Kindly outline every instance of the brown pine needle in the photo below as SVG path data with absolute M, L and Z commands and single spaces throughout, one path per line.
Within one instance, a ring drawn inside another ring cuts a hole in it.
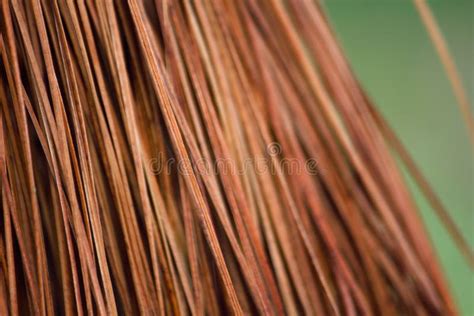
M 336 41 L 322 9 L 311 0 L 234 1 L 230 0 L 191 1 L 171 0 L 86 1 L 2 0 L 0 24 L 0 174 L 1 178 L 0 263 L 0 315 L 258 315 L 456 315 L 456 308 L 391 148 L 398 151 L 463 252 L 472 263 L 472 253 L 441 204 L 360 87 Z
M 472 145 L 474 146 L 474 116 L 472 112 L 469 100 L 465 91 L 453 58 L 451 55 L 447 44 L 429 6 L 425 0 L 414 0 L 415 6 L 424 24 L 442 63 L 450 82 L 461 113 L 465 122 Z

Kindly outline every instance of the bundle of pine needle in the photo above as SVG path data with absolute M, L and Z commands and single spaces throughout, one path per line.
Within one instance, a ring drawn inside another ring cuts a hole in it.
M 209 0 L 205 1 L 167 0 L 92 1 L 6 0 L 1 2 L 0 37 L 0 146 L 1 190 L 0 267 L 0 315 L 138 315 L 225 315 L 229 314 L 296 315 L 448 315 L 456 312 L 436 258 L 396 160 L 395 151 L 405 161 L 437 210 L 446 214 L 403 148 L 359 85 L 339 47 L 320 6 L 312 0 Z

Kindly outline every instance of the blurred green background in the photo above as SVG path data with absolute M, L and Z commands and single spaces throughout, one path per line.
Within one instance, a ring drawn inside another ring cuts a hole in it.
M 446 75 L 416 10 L 410 0 L 325 0 L 324 4 L 337 35 L 355 72 L 368 92 L 402 140 L 469 241 L 474 246 L 473 221 L 474 201 L 474 160 L 466 130 Z M 448 42 L 472 105 L 474 100 L 474 24 L 473 0 L 433 0 L 429 3 Z M 444 229 L 419 192 L 415 190 L 414 194 L 437 251 L 462 315 L 474 315 L 474 276 Z

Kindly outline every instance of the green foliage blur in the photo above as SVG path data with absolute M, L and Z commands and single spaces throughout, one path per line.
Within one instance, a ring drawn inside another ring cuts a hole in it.
M 474 246 L 473 222 L 474 202 L 474 172 L 473 153 L 461 115 L 459 111 L 447 77 L 416 10 L 410 0 L 325 0 L 324 4 L 333 26 L 355 72 L 365 88 L 402 140 L 469 241 Z M 474 101 L 474 0 L 437 0 L 429 2 L 450 47 L 472 106 Z M 419 191 L 413 190 L 414 194 L 458 305 L 461 315 L 474 315 L 474 275 Z M 415 189 L 413 182 L 409 179 L 410 186 Z

